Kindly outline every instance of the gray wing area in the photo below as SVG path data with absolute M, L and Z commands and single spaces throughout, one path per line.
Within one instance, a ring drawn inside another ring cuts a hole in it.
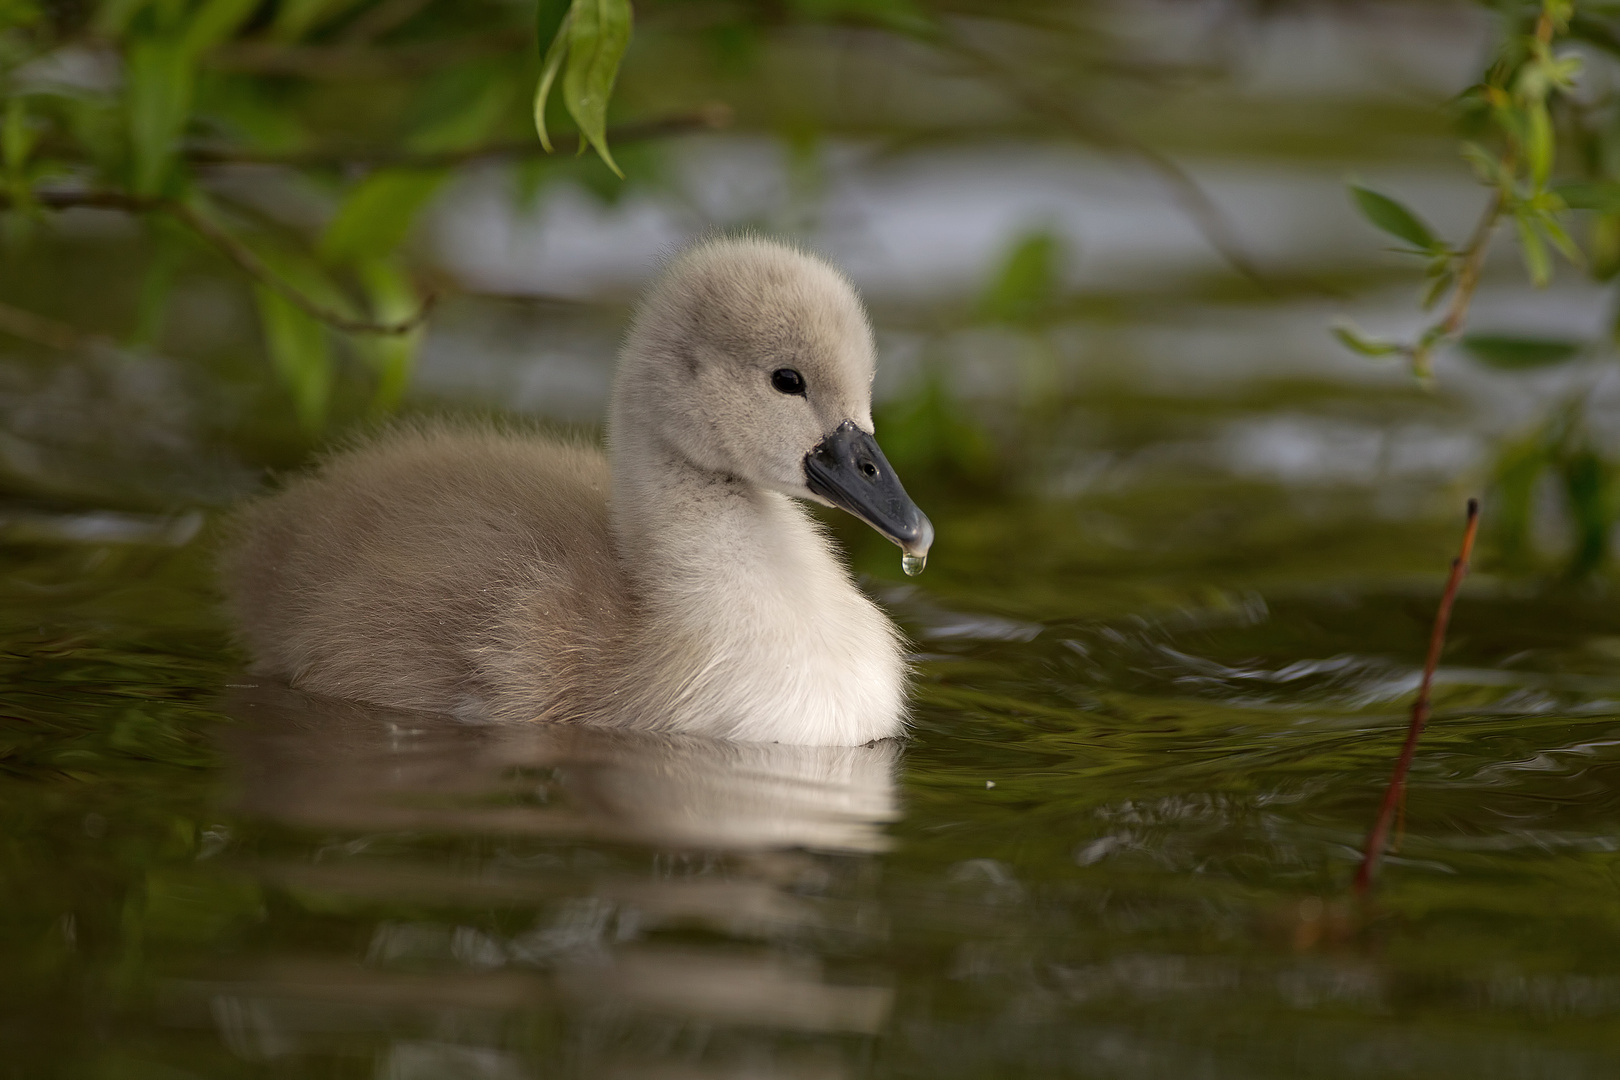
M 603 670 L 603 652 L 619 637 L 629 601 L 608 526 L 609 468 L 600 451 L 535 435 L 434 425 L 401 428 L 328 459 L 317 471 L 250 505 L 237 516 L 222 564 L 226 591 L 241 634 L 259 669 L 312 691 L 399 707 L 521 718 L 574 711 L 566 699 L 581 690 L 579 673 Z

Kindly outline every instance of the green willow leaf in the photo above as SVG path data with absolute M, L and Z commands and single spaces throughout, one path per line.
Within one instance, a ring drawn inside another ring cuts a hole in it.
M 418 213 L 444 182 L 446 175 L 442 170 L 379 170 L 364 179 L 349 193 L 322 239 L 321 248 L 326 257 L 338 262 L 375 258 L 390 254 L 402 245 L 414 224 Z
M 558 73 L 568 53 L 569 28 L 565 11 L 564 22 L 559 25 L 544 56 L 541 75 L 534 98 L 533 113 L 536 130 L 542 146 L 548 153 L 553 150 L 546 125 L 545 114 L 550 93 Z
M 1541 213 L 1535 221 L 1539 230 L 1554 247 L 1568 260 L 1579 267 L 1584 261 L 1582 253 L 1554 214 L 1550 213 Z
M 6 172 L 20 173 L 33 147 L 34 139 L 29 125 L 25 98 L 15 95 L 6 104 L 3 129 L 0 133 L 0 143 L 3 147 L 3 159 Z
M 1365 357 L 1376 358 L 1399 354 L 1404 351 L 1401 346 L 1393 343 L 1377 341 L 1364 337 L 1354 326 L 1341 322 L 1331 328 L 1332 335 L 1342 344 L 1354 352 Z
M 377 385 L 372 404 L 373 411 L 387 413 L 396 408 L 407 386 L 424 333 L 421 327 L 404 334 L 358 336 L 353 342 L 361 357 L 376 373 Z M 420 308 L 422 302 L 406 273 L 390 261 L 374 260 L 356 266 L 356 274 L 369 303 L 372 318 L 379 322 L 400 322 L 413 316 Z
M 1363 187 L 1352 185 L 1351 190 L 1358 209 L 1375 226 L 1423 251 L 1430 252 L 1444 251 L 1445 246 L 1427 225 L 1411 211 L 1392 198 Z
M 137 195 L 155 195 L 161 191 L 167 181 L 190 111 L 194 78 L 194 55 L 178 42 L 144 37 L 134 42 L 129 49 L 126 76 L 129 131 L 133 153 L 133 188 Z
M 1532 222 L 1522 215 L 1514 217 L 1515 228 L 1519 239 L 1524 263 L 1533 283 L 1538 287 L 1546 285 L 1551 278 L 1551 260 L 1545 244 Z
M 260 286 L 255 291 L 266 347 L 276 373 L 293 397 L 296 412 L 306 431 L 317 432 L 325 425 L 333 379 L 333 365 L 328 335 L 324 325 L 270 289 Z
M 1031 232 L 1018 240 L 1010 248 L 980 303 L 981 314 L 986 319 L 1018 326 L 1029 326 L 1037 322 L 1050 308 L 1058 290 L 1063 248 L 1058 237 L 1047 231 Z
M 1609 540 L 1620 511 L 1620 500 L 1616 497 L 1619 486 L 1616 467 L 1593 450 L 1583 447 L 1566 456 L 1559 464 L 1559 474 L 1563 482 L 1575 536 L 1575 542 L 1568 569 L 1571 577 L 1583 577 L 1600 568 L 1609 559 Z
M 1431 310 L 1451 289 L 1456 282 L 1456 276 L 1448 270 L 1434 275 L 1429 282 L 1422 298 L 1421 305 L 1424 311 Z
M 623 174 L 611 155 L 606 141 L 606 112 L 613 85 L 631 36 L 632 12 L 629 0 L 576 0 L 571 10 L 567 64 L 563 80 L 564 100 L 582 135 L 614 173 L 622 178 Z
M 209 0 L 197 11 L 182 36 L 181 47 L 195 56 L 212 48 L 229 39 L 258 5 L 257 0 Z
M 1491 368 L 1510 371 L 1535 369 L 1564 363 L 1578 356 L 1582 350 L 1582 343 L 1576 341 L 1501 334 L 1478 333 L 1465 336 L 1461 341 L 1462 348 L 1476 361 Z
M 145 224 L 152 255 L 143 273 L 136 308 L 135 324 L 127 340 L 133 346 L 153 347 L 160 341 L 170 300 L 177 277 L 186 255 L 185 245 L 190 238 L 172 219 L 154 215 L 146 220 Z
M 1539 480 L 1554 463 L 1554 457 L 1545 437 L 1540 434 L 1533 438 L 1504 446 L 1493 468 L 1492 485 L 1494 497 L 1492 511 L 1488 518 L 1496 535 L 1500 555 L 1508 565 L 1525 564 L 1531 553 L 1531 530 L 1534 517 L 1535 492 Z
M 1555 152 L 1554 138 L 1550 116 L 1545 103 L 1538 101 L 1527 110 L 1526 150 L 1532 183 L 1537 192 L 1545 187 L 1550 175 Z
M 1552 189 L 1553 193 L 1559 196 L 1570 209 L 1594 210 L 1604 213 L 1620 213 L 1620 183 L 1608 182 L 1572 182 L 1555 185 Z

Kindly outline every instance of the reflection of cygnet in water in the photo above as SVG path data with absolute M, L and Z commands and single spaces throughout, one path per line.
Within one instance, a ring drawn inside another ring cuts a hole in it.
M 934 536 L 931 524 L 909 499 L 871 434 L 872 336 L 860 303 L 845 278 L 820 260 L 763 239 L 708 241 L 676 259 L 640 306 L 619 360 L 608 426 L 611 462 L 595 449 L 527 434 L 439 425 L 405 427 L 328 459 L 317 472 L 243 512 L 224 569 L 232 606 L 260 669 L 313 691 L 390 706 L 510 720 L 552 719 L 631 729 L 807 744 L 858 745 L 902 731 L 906 671 L 899 637 L 886 616 L 856 588 L 817 525 L 790 496 L 850 510 L 904 549 L 907 572 L 918 571 Z
M 321 932 L 340 947 L 242 960 L 189 990 L 235 1052 L 249 1058 L 295 1059 L 333 1041 L 383 1040 L 400 1076 L 463 1075 L 446 1062 L 468 1056 L 504 1063 L 503 1077 L 535 1075 L 501 1033 L 530 1029 L 536 1015 L 564 1016 L 577 1045 L 595 1048 L 577 1076 L 672 1075 L 627 1033 L 734 1031 L 733 1050 L 749 1061 L 776 1053 L 770 1032 L 877 1034 L 891 1015 L 892 991 L 885 985 L 826 972 L 807 942 L 835 940 L 845 949 L 881 932 L 882 915 L 837 884 L 840 873 L 888 846 L 883 826 L 898 817 L 894 781 L 899 746 L 833 747 L 746 743 L 555 724 L 465 724 L 444 716 L 380 709 L 276 686 L 237 687 L 223 704 L 236 722 L 220 728 L 240 813 L 292 825 L 319 846 L 312 857 L 266 858 L 239 866 L 306 905 L 364 923 L 378 904 L 362 960 L 348 935 Z M 682 1077 L 758 1075 L 725 1067 L 719 1041 L 713 1069 L 692 1067 Z M 802 1075 L 846 1076 L 839 1068 Z
M 899 746 L 889 741 L 866 747 L 828 747 L 736 742 L 552 724 L 463 725 L 434 715 L 386 711 L 273 687 L 236 690 L 227 706 L 243 723 L 227 732 L 227 745 L 239 776 L 242 810 L 309 827 L 370 831 L 499 832 L 714 849 L 811 848 L 830 851 L 872 852 L 887 846 L 882 826 L 898 817 L 893 776 Z

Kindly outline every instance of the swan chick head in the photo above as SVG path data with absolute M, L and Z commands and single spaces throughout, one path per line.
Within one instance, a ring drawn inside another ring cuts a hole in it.
M 747 237 L 718 239 L 699 244 L 675 258 L 641 303 L 626 341 L 615 382 L 610 438 L 616 446 L 648 440 L 707 472 L 741 479 L 758 487 L 850 510 L 913 555 L 925 555 L 933 537 L 932 526 L 907 495 L 874 438 L 870 402 L 876 354 L 870 325 L 854 289 L 841 272 L 817 257 L 767 239 Z

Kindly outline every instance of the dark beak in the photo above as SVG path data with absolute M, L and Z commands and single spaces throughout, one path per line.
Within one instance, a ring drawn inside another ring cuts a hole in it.
M 900 546 L 909 555 L 926 556 L 935 534 L 931 522 L 910 499 L 872 434 L 862 430 L 851 420 L 846 420 L 807 455 L 804 464 L 807 486 L 817 496 L 842 509 L 848 511 Z

